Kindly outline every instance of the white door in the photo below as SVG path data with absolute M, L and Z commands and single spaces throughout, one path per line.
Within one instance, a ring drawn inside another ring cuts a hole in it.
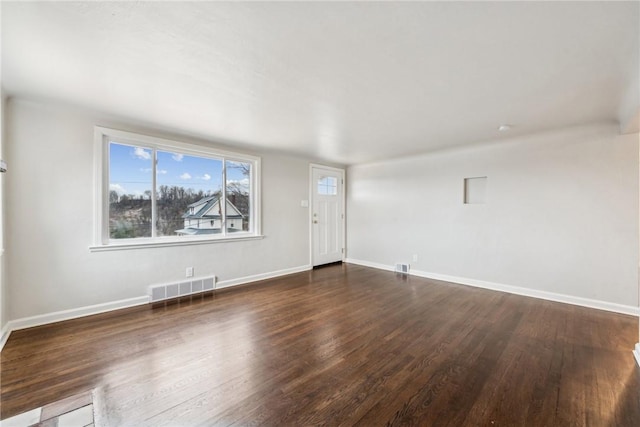
M 311 170 L 312 228 L 312 265 L 316 266 L 343 260 L 344 248 L 344 171 L 339 169 L 312 166 Z

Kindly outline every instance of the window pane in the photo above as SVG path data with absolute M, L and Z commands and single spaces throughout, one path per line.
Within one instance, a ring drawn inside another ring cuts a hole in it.
M 174 236 L 220 234 L 222 227 L 221 208 L 218 202 L 222 188 L 222 160 L 181 154 L 163 151 L 157 151 L 157 188 L 156 192 L 157 236 Z
M 319 195 L 326 195 L 327 193 L 326 181 L 326 177 L 321 177 L 318 179 L 317 186 L 317 191 Z
M 231 233 L 251 230 L 250 217 L 251 208 L 250 201 L 251 163 L 231 161 L 226 161 L 226 183 L 227 203 L 226 207 L 227 223 L 227 232 Z
M 327 177 L 327 194 L 330 195 L 337 195 L 337 178 L 335 177 Z
M 319 195 L 337 195 L 337 177 L 321 177 L 317 183 L 317 191 Z
M 151 237 L 151 200 L 152 178 L 152 150 L 148 148 L 125 145 L 110 142 L 109 147 L 109 235 L 111 239 L 146 237 Z

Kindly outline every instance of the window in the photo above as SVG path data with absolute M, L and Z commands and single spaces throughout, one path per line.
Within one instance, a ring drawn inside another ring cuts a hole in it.
M 255 237 L 259 237 L 259 158 L 214 150 L 199 146 L 96 127 L 97 173 L 96 240 L 97 246 L 156 245 Z
M 321 176 L 318 180 L 317 184 L 318 186 L 318 195 L 337 195 L 337 185 L 338 185 L 336 177 L 331 177 Z

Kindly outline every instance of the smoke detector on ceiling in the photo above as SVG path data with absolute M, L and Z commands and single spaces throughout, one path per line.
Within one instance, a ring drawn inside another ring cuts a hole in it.
M 508 124 L 503 124 L 499 126 L 498 129 L 501 132 L 505 132 L 510 130 L 512 126 Z

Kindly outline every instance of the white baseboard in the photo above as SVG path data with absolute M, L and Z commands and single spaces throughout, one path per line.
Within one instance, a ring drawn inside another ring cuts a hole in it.
M 538 290 L 461 277 L 433 273 L 410 269 L 409 274 L 420 277 L 438 280 L 487 289 L 547 300 L 575 305 L 636 316 L 640 316 L 640 307 L 630 306 L 603 301 Z M 355 259 L 347 259 L 345 262 L 390 271 L 394 271 L 394 267 L 392 266 Z
M 42 325 L 86 316 L 145 304 L 149 302 L 149 295 L 89 306 L 66 310 L 13 320 L 9 321 L 2 329 L 2 334 L 0 338 L 0 350 L 1 352 L 12 331 L 33 327 Z M 310 270 L 312 268 L 311 264 L 302 266 L 234 279 L 217 282 L 214 289 L 219 289 L 286 275 Z
M 6 323 L 2 328 L 0 332 L 0 350 L 1 352 L 3 348 L 8 339 L 11 332 L 9 323 Z
M 0 343 L 0 352 L 9 337 L 10 333 L 14 331 L 42 325 L 86 316 L 144 304 L 150 300 L 148 296 L 134 298 L 99 304 L 72 309 L 55 312 L 18 319 L 9 321 L 3 329 L 2 340 Z
M 347 263 L 355 264 L 368 267 L 384 270 L 393 272 L 395 269 L 393 266 L 377 263 L 367 261 L 348 258 L 344 261 Z M 409 274 L 413 274 L 410 270 Z
M 640 343 L 636 343 L 635 348 L 633 352 L 633 354 L 639 366 L 640 366 Z
M 301 272 L 308 271 L 312 269 L 312 265 L 305 265 L 271 272 L 248 276 L 243 277 L 235 279 L 231 279 L 222 281 L 216 283 L 215 289 L 220 289 L 240 285 L 262 280 L 278 277 L 282 276 Z
M 122 300 L 99 304 L 61 311 L 13 320 L 9 322 L 12 331 L 38 326 L 51 323 L 97 314 L 115 310 L 144 304 L 149 302 L 149 296 L 143 296 Z
M 542 291 L 453 276 L 445 275 L 414 270 L 409 270 L 411 275 L 510 293 L 593 308 L 636 316 L 640 315 L 640 309 L 636 307 Z M 140 297 L 66 310 L 9 321 L 1 330 L 0 341 L 0 352 L 12 331 L 86 316 L 149 303 L 149 297 L 145 295 Z M 311 264 L 297 267 L 217 282 L 216 289 L 220 289 L 311 270 Z M 394 266 L 348 258 L 344 262 L 390 271 L 394 271 Z M 634 354 L 640 365 L 640 344 L 636 344 Z

